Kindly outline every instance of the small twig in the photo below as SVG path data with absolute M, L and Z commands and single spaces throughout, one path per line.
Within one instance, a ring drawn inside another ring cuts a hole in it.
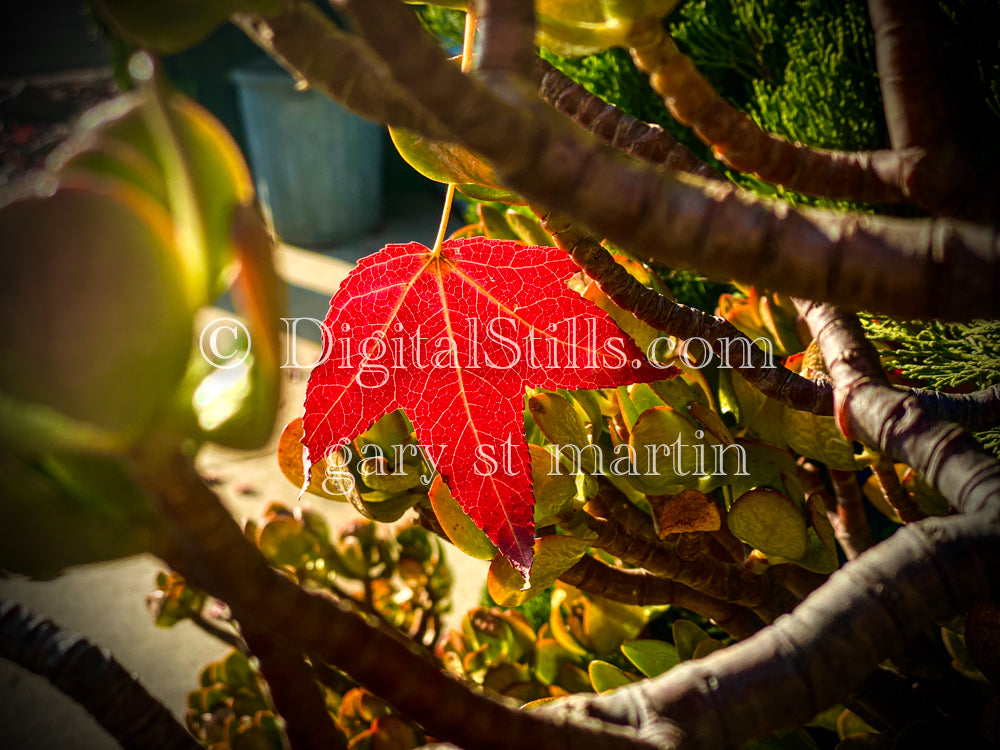
M 0 655 L 47 679 L 58 689 L 83 706 L 106 731 L 126 750 L 199 750 L 201 746 L 159 701 L 149 694 L 136 678 L 105 650 L 91 643 L 82 636 L 64 630 L 50 620 L 34 613 L 19 603 L 0 600 Z
M 836 502 L 836 513 L 843 533 L 839 540 L 849 561 L 855 558 L 873 545 L 873 540 L 865 512 L 862 495 L 855 472 L 830 469 L 830 478 L 833 483 Z
M 893 462 L 884 455 L 880 455 L 872 467 L 876 480 L 885 499 L 904 523 L 911 523 L 927 517 L 922 510 L 915 502 L 908 491 L 901 484 L 895 470 Z
M 210 620 L 200 613 L 192 613 L 189 617 L 190 621 L 200 629 L 209 635 L 219 640 L 242 653 L 247 654 L 249 650 L 245 642 L 234 632 L 221 627 Z

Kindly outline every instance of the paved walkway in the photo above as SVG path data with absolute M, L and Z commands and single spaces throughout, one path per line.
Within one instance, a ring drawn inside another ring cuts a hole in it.
M 229 649 L 187 622 L 166 630 L 155 628 L 143 601 L 162 565 L 150 555 L 121 561 L 78 568 L 52 581 L 0 580 L 0 597 L 19 601 L 112 651 L 121 663 L 139 675 L 145 687 L 182 717 L 188 692 L 196 687 L 200 668 Z M 279 251 L 278 268 L 288 283 L 290 315 L 324 318 L 331 292 L 342 281 L 358 258 L 391 242 L 432 241 L 440 204 L 432 195 L 388 197 L 387 215 L 393 218 L 366 238 L 322 253 L 286 247 Z M 52 689 L 45 681 L 0 658 L 0 746 L 20 749 L 109 750 L 118 746 L 77 705 Z M 294 503 L 297 492 L 278 471 L 272 445 L 258 452 L 238 452 L 208 446 L 198 456 L 199 469 L 219 479 L 216 488 L 238 518 L 259 516 L 270 501 Z M 449 559 L 456 573 L 454 624 L 467 609 L 478 604 L 487 564 L 470 559 L 449 547 Z M 300 414 L 307 372 L 288 370 L 282 412 L 283 423 Z M 313 498 L 308 502 L 335 522 L 358 517 L 351 506 Z M 302 361 L 311 361 L 318 347 L 307 345 L 302 352 Z

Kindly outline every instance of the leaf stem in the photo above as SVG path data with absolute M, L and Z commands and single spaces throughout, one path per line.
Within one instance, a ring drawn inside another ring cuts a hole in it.
M 461 72 L 468 73 L 471 69 L 474 42 L 477 20 L 473 2 L 469 2 L 466 14 L 463 38 L 463 45 L 461 61 Z M 445 236 L 455 193 L 455 183 L 449 183 L 446 191 L 440 224 L 431 253 L 432 258 L 440 255 L 441 249 Z
M 440 223 L 431 253 L 433 257 L 439 256 L 446 232 L 455 192 L 455 183 L 449 183 L 447 189 L 444 201 Z

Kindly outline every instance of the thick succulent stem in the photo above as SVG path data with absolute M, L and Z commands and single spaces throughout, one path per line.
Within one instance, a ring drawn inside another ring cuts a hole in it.
M 722 175 L 698 157 L 659 125 L 646 123 L 627 114 L 616 106 L 607 103 L 539 58 L 535 63 L 536 77 L 540 97 L 599 140 L 645 163 L 710 179 L 723 179 Z
M 646 606 L 670 604 L 688 609 L 711 619 L 733 637 L 740 639 L 748 637 L 762 628 L 764 624 L 751 610 L 706 595 L 676 581 L 651 574 L 643 570 L 616 568 L 587 555 L 561 575 L 559 580 L 578 588 L 587 593 L 623 603 Z
M 477 61 L 477 70 L 486 75 L 493 73 L 511 74 L 526 79 L 530 77 L 535 57 L 534 39 L 535 25 L 535 12 L 533 0 L 476 0 L 479 27 L 482 37 L 481 49 Z
M 876 43 L 876 58 L 886 123 L 893 149 L 899 154 L 899 182 L 908 198 L 929 212 L 992 222 L 1000 221 L 1000 194 L 992 187 L 983 189 L 967 156 L 962 153 L 956 131 L 955 109 L 942 79 L 943 57 L 936 39 L 935 14 L 941 15 L 935 4 L 925 0 L 869 0 L 868 6 Z
M 675 668 L 659 678 L 624 688 L 612 695 L 570 701 L 564 710 L 637 727 L 641 737 L 686 749 L 733 748 L 748 738 L 805 721 L 819 710 L 841 699 L 885 658 L 899 653 L 931 623 L 998 595 L 1000 587 L 1000 465 L 957 427 L 936 422 L 921 411 L 917 398 L 889 387 L 873 347 L 866 341 L 857 318 L 829 306 L 800 302 L 799 306 L 819 344 L 835 386 L 838 414 L 847 433 L 911 465 L 966 515 L 927 519 L 908 525 L 842 568 L 789 615 L 747 640 L 704 659 Z
M 972 513 L 989 508 L 996 502 L 996 493 L 1000 484 L 1000 466 L 994 458 L 983 451 L 973 438 L 956 425 L 940 421 L 925 411 L 914 394 L 890 387 L 880 366 L 876 350 L 867 340 L 857 318 L 828 305 L 798 301 L 798 306 L 814 334 L 826 361 L 829 372 L 834 381 L 835 410 L 845 434 L 875 448 L 913 468 L 929 483 L 941 492 L 958 511 Z
M 955 394 L 919 389 L 914 391 L 918 398 L 924 411 L 946 421 L 954 422 L 973 432 L 983 431 L 1000 425 L 1000 385 L 994 385 L 986 389 L 966 394 Z
M 159 701 L 149 694 L 136 678 L 105 650 L 92 644 L 82 636 L 65 631 L 51 621 L 14 602 L 0 601 L 0 655 L 47 679 L 58 689 L 82 705 L 107 732 L 126 750 L 199 750 L 201 746 Z
M 984 511 L 968 516 L 929 519 L 906 527 L 837 572 L 790 614 L 754 636 L 703 659 L 676 667 L 661 677 L 623 688 L 611 695 L 570 700 L 562 709 L 571 715 L 581 714 L 636 727 L 641 738 L 684 750 L 737 747 L 746 739 L 807 721 L 820 710 L 840 700 L 885 658 L 896 654 L 928 624 L 997 593 L 1000 583 L 1000 535 L 995 512 Z
M 639 68 L 649 74 L 652 87 L 661 96 L 677 121 L 689 126 L 701 140 L 712 148 L 716 157 L 735 169 L 807 195 L 875 203 L 901 202 L 906 199 L 898 183 L 898 156 L 890 151 L 860 152 L 827 151 L 788 141 L 765 131 L 750 117 L 736 109 L 718 94 L 689 58 L 681 53 L 658 19 L 650 19 L 636 24 L 629 40 L 633 59 Z

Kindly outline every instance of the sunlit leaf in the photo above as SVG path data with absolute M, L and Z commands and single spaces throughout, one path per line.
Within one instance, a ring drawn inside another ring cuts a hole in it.
M 487 588 L 491 596 L 500 606 L 509 607 L 517 606 L 540 593 L 577 562 L 586 552 L 589 546 L 588 541 L 565 535 L 552 535 L 535 539 L 534 550 L 534 558 L 527 587 L 524 578 L 502 554 L 495 557 L 490 567 L 487 580 Z
M 197 43 L 222 24 L 235 12 L 258 12 L 266 15 L 275 13 L 281 8 L 279 0 L 202 0 L 195 2 L 188 0 L 158 0 L 152 3 L 141 0 L 95 0 L 95 5 L 105 20 L 120 34 L 139 46 L 146 47 L 165 53 L 179 52 Z
M 797 561 L 805 554 L 808 540 L 805 520 L 800 510 L 794 502 L 781 492 L 767 487 L 748 491 L 735 500 L 727 516 L 729 528 L 736 537 L 766 554 L 771 554 Z
M 612 690 L 630 684 L 636 680 L 631 676 L 612 664 L 601 660 L 595 660 L 589 663 L 588 672 L 595 691 L 600 693 Z
M 407 130 L 390 127 L 389 132 L 396 149 L 407 163 L 427 178 L 443 183 L 455 183 L 462 193 L 477 200 L 515 204 L 523 204 L 524 200 L 515 193 L 502 188 L 493 169 L 479 156 L 461 145 L 431 140 Z
M 430 459 L 448 484 L 455 499 L 509 560 L 526 574 L 533 552 L 533 497 L 523 417 L 525 389 L 603 387 L 663 377 L 601 312 L 570 290 L 564 282 L 579 270 L 561 250 L 474 238 L 444 243 L 439 256 L 418 244 L 392 245 L 360 262 L 337 291 L 324 325 L 331 331 L 349 334 L 356 345 L 351 356 L 331 356 L 313 370 L 307 391 L 304 424 L 310 460 L 317 460 L 344 445 L 390 410 L 404 409 L 414 425 L 417 440 L 431 451 Z
M 637 640 L 625 642 L 621 646 L 621 652 L 647 677 L 655 677 L 667 671 L 681 661 L 675 646 L 664 641 L 656 640 Z
M 476 559 L 491 560 L 496 557 L 497 548 L 478 527 L 454 499 L 448 487 L 438 474 L 432 483 L 429 494 L 432 506 L 439 523 L 450 541 L 464 553 Z

